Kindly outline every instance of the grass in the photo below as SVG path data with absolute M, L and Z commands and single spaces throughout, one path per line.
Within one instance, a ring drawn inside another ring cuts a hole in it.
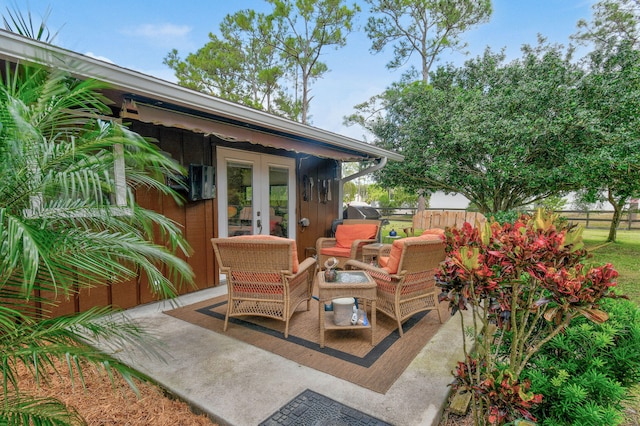
M 637 259 L 640 254 L 640 231 L 618 231 L 616 243 L 605 243 L 608 235 L 608 229 L 585 229 L 584 238 L 586 248 L 593 257 L 589 260 L 595 264 L 612 263 L 619 274 L 617 292 L 627 296 L 636 303 L 640 305 L 640 264 Z M 625 402 L 626 412 L 625 411 L 626 426 L 638 425 L 640 421 L 640 383 L 630 389 L 629 400 Z
M 640 264 L 637 259 L 640 254 L 640 232 L 636 231 L 618 231 L 617 236 L 617 241 L 614 243 L 606 243 L 606 239 L 608 235 L 608 229 L 585 229 L 584 236 L 585 245 L 590 254 L 593 256 L 589 261 L 595 264 L 612 263 L 617 271 L 619 272 L 617 293 L 626 295 L 636 303 L 640 305 Z

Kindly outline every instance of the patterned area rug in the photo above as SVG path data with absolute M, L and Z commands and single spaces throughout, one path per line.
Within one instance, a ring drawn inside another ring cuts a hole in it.
M 437 311 L 419 313 L 404 323 L 404 336 L 400 338 L 395 321 L 378 311 L 374 345 L 371 344 L 371 335 L 369 329 L 341 330 L 329 330 L 325 332 L 325 348 L 319 348 L 319 332 L 318 301 L 312 300 L 310 311 L 306 311 L 306 304 L 301 304 L 291 319 L 288 339 L 284 338 L 284 322 L 267 318 L 251 317 L 230 318 L 227 333 L 223 331 L 227 300 L 224 296 L 165 312 L 169 315 L 218 333 L 224 334 L 281 356 L 301 364 L 346 380 L 379 393 L 386 393 L 424 346 L 440 327 Z M 442 312 L 444 319 L 447 314 Z

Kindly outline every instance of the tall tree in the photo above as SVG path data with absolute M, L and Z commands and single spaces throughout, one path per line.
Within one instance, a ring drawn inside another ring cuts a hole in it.
M 607 49 L 599 48 L 589 55 L 590 72 L 580 85 L 597 129 L 590 149 L 576 152 L 576 168 L 580 168 L 583 188 L 582 197 L 588 201 L 607 200 L 614 210 L 607 241 L 615 241 L 625 205 L 633 198 L 640 197 L 640 51 L 633 49 L 630 42 L 621 41 Z
M 491 0 L 451 0 L 447 1 L 431 0 L 366 0 L 371 7 L 372 16 L 368 20 L 366 31 L 372 42 L 371 50 L 376 53 L 380 52 L 389 44 L 393 44 L 393 59 L 386 65 L 390 69 L 397 69 L 406 64 L 415 53 L 419 56 L 421 77 L 424 82 L 428 82 L 430 70 L 437 59 L 445 49 L 464 50 L 467 46 L 461 39 L 462 34 L 480 23 L 487 22 L 492 12 Z
M 226 16 L 220 26 L 221 37 L 211 34 L 209 43 L 183 61 L 174 49 L 163 61 L 175 71 L 180 84 L 307 124 L 310 118 L 311 88 L 313 82 L 326 74 L 330 68 L 319 59 L 328 47 L 340 48 L 346 45 L 346 39 L 352 28 L 352 22 L 359 8 L 355 3 L 350 7 L 344 4 L 344 0 L 267 0 L 273 7 L 272 13 L 264 14 L 248 9 Z
M 589 202 L 603 197 L 613 206 L 614 214 L 607 241 L 615 241 L 624 206 L 631 198 L 640 197 L 640 91 L 640 0 L 603 0 L 593 5 L 594 14 L 591 22 L 584 20 L 578 21 L 578 32 L 571 37 L 583 43 L 591 43 L 594 49 L 587 55 L 586 64 L 589 70 L 588 78 L 581 82 L 585 100 L 598 124 L 598 133 L 593 148 L 580 154 L 577 164 L 583 166 L 584 189 L 582 193 Z
M 277 26 L 272 25 L 263 14 L 258 14 L 252 10 L 244 10 L 225 17 L 220 25 L 220 37 L 210 33 L 208 43 L 182 60 L 175 49 L 165 57 L 164 63 L 174 70 L 179 84 L 206 93 L 289 118 L 295 118 L 297 109 L 294 104 L 294 100 L 286 94 L 283 80 L 286 65 L 282 60 L 279 53 L 274 47 L 275 43 L 274 34 L 280 31 Z
M 515 209 L 575 187 L 576 179 L 572 169 L 568 167 L 568 155 L 585 144 L 589 137 L 589 122 L 576 99 L 576 84 L 582 76 L 582 71 L 570 61 L 570 55 L 557 46 L 541 44 L 535 48 L 524 46 L 522 58 L 505 64 L 503 53 L 495 53 L 488 49 L 483 56 L 467 61 L 463 67 L 441 67 L 434 73 L 431 86 L 421 82 L 395 84 L 384 96 L 385 116 L 362 121 L 377 138 L 377 144 L 404 154 L 406 161 L 387 165 L 379 174 L 380 182 L 387 187 L 400 186 L 410 189 L 438 190 L 463 194 L 486 213 Z
M 275 8 L 268 18 L 284 28 L 285 33 L 273 32 L 276 43 L 274 47 L 280 51 L 282 57 L 289 66 L 294 83 L 294 96 L 300 103 L 299 121 L 304 124 L 308 124 L 310 119 L 311 85 L 314 81 L 324 76 L 329 70 L 328 66 L 319 59 L 328 47 L 340 48 L 346 45 L 347 36 L 352 30 L 352 24 L 355 14 L 361 9 L 355 3 L 350 7 L 344 4 L 344 0 L 267 0 Z

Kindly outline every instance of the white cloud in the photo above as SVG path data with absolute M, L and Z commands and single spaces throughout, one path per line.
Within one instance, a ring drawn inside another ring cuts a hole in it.
M 189 46 L 191 44 L 189 37 L 193 28 L 187 25 L 178 25 L 166 23 L 164 24 L 144 24 L 130 28 L 124 29 L 120 32 L 126 35 L 149 40 L 154 44 L 164 48 L 167 47 Z
M 103 56 L 97 55 L 90 51 L 83 54 L 85 55 L 92 58 L 106 62 L 113 64 L 115 63 L 115 62 L 108 58 Z

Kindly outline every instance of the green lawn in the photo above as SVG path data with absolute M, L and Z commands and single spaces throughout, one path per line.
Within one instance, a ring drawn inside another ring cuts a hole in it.
M 618 282 L 618 292 L 627 296 L 640 305 L 640 231 L 618 231 L 616 243 L 605 243 L 608 233 L 608 229 L 585 229 L 584 234 L 584 239 L 587 250 L 593 255 L 590 261 L 596 264 L 602 264 L 608 262 L 612 263 L 619 273 Z

